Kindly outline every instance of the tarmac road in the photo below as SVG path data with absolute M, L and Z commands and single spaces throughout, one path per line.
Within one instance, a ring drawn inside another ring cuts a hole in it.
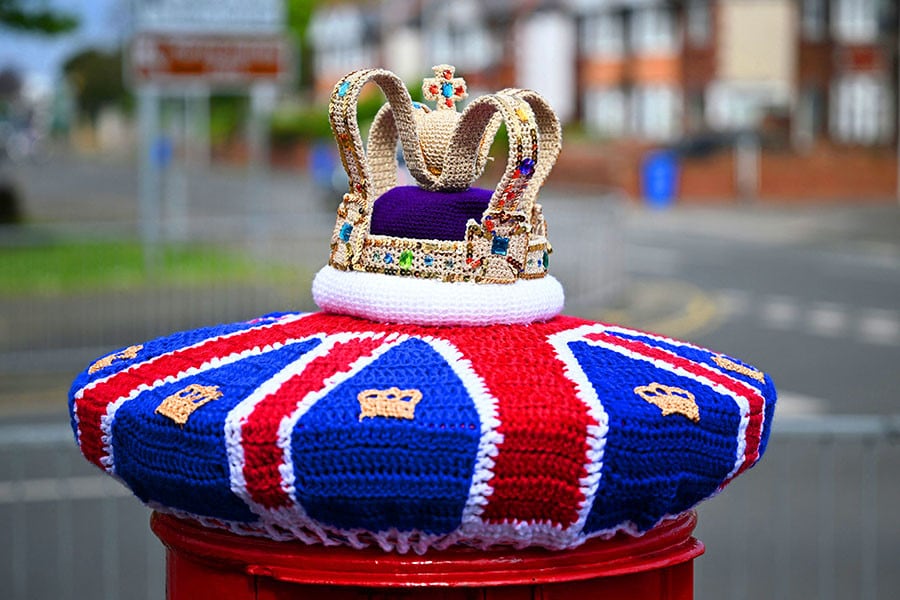
M 895 205 L 794 208 L 746 205 L 651 210 L 550 188 L 541 195 L 555 248 L 551 269 L 567 286 L 567 312 L 669 334 L 748 360 L 772 374 L 780 391 L 778 418 L 790 415 L 897 414 L 900 365 L 900 210 Z M 77 456 L 64 425 L 67 383 L 87 362 L 109 348 L 168 331 L 280 309 L 311 308 L 305 291 L 262 290 L 231 294 L 218 303 L 183 302 L 189 308 L 142 326 L 133 316 L 158 310 L 161 303 L 180 304 L 177 290 L 117 298 L 116 310 L 101 310 L 105 327 L 87 317 L 102 299 L 89 294 L 56 302 L 0 299 L 0 525 L 15 543 L 0 546 L 0 598 L 160 597 L 161 550 L 146 532 L 144 509 Z M 900 524 L 891 509 L 900 493 L 897 444 L 826 445 L 776 437 L 764 462 L 701 510 L 700 534 L 710 553 L 699 560 L 697 598 L 860 597 L 858 581 L 870 570 L 875 573 L 877 597 L 887 598 L 900 584 L 893 562 L 900 548 Z M 188 216 L 180 235 L 199 235 L 230 241 L 265 259 L 323 264 L 334 208 L 301 177 L 275 173 L 262 187 L 250 185 L 240 171 L 193 173 L 182 184 L 190 193 L 168 212 Z M 57 157 L 51 165 L 21 166 L 15 175 L 25 191 L 27 213 L 38 223 L 136 230 L 136 172 L 128 164 Z M 875 561 L 863 561 L 872 545 L 857 535 L 872 528 L 864 515 L 876 516 Z M 878 482 L 874 494 L 865 493 L 867 472 Z M 823 540 L 843 551 L 823 551 Z M 587 228 L 585 216 L 601 220 Z
M 627 271 L 632 275 L 634 304 L 650 302 L 654 296 L 687 298 L 682 309 L 672 311 L 682 319 L 641 323 L 651 328 L 669 329 L 669 333 L 744 359 L 771 373 L 791 412 L 894 414 L 900 409 L 896 393 L 900 381 L 900 258 L 900 207 L 890 206 L 786 208 L 688 208 L 664 213 L 630 212 Z

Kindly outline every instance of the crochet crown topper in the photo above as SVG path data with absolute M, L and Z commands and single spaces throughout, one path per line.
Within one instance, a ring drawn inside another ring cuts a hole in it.
M 382 320 L 448 324 L 431 313 L 418 318 L 407 309 L 371 313 L 372 304 L 428 306 L 448 288 L 432 284 L 496 284 L 519 288 L 492 292 L 470 292 L 457 286 L 453 293 L 462 304 L 492 305 L 491 296 L 502 292 L 505 304 L 514 305 L 516 316 L 497 314 L 472 320 L 463 315 L 457 324 L 484 324 L 497 321 L 524 322 L 556 316 L 563 306 L 563 288 L 547 272 L 551 250 L 541 206 L 535 200 L 559 153 L 562 135 L 558 118 L 544 98 L 531 90 L 507 89 L 473 99 L 461 113 L 455 105 L 468 96 L 466 83 L 449 64 L 433 66 L 434 76 L 423 80 L 424 100 L 436 102 L 435 110 L 412 100 L 404 83 L 393 73 L 379 68 L 354 71 L 337 82 L 330 99 L 329 118 L 350 187 L 338 208 L 328 266 L 318 274 L 312 295 L 322 309 Z M 507 166 L 493 192 L 471 187 L 484 170 L 492 142 L 503 122 L 509 139 Z M 377 84 L 388 98 L 373 120 L 365 149 L 357 120 L 357 102 L 364 85 L 370 82 Z M 416 186 L 398 186 L 397 143 Z M 362 315 L 346 299 L 356 295 L 361 284 L 367 293 L 365 304 L 369 311 Z M 420 281 L 416 284 L 387 283 L 381 278 L 362 278 L 358 275 L 392 276 Z M 387 298 L 372 297 L 371 289 L 383 290 Z
M 444 64 L 433 67 L 436 76 L 423 80 L 424 99 L 436 101 L 436 111 L 412 100 L 401 80 L 391 72 L 377 68 L 352 72 L 337 83 L 332 94 L 329 116 L 351 187 L 340 207 L 332 241 L 330 264 L 336 268 L 455 281 L 511 283 L 519 279 L 542 278 L 546 273 L 545 253 L 550 251 L 540 205 L 535 202 L 536 194 L 554 164 L 560 149 L 560 125 L 553 111 L 542 97 L 533 91 L 508 89 L 476 99 L 460 114 L 454 105 L 468 96 L 464 79 L 454 76 L 454 67 Z M 423 189 L 438 192 L 466 191 L 483 171 L 490 145 L 502 119 L 509 133 L 509 154 L 507 167 L 479 221 L 468 219 L 463 240 L 424 239 L 376 234 L 371 229 L 375 200 L 397 186 L 396 146 L 399 139 L 410 174 Z M 356 117 L 357 101 L 365 82 L 377 82 L 389 100 L 376 115 L 364 152 Z

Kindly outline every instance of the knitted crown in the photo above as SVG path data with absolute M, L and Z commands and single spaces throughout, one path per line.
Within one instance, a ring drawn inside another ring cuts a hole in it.
M 545 270 L 546 232 L 534 195 L 559 151 L 559 125 L 544 101 L 535 93 L 511 89 L 473 102 L 460 116 L 451 106 L 467 92 L 450 67 L 439 66 L 425 93 L 439 102 L 434 112 L 412 104 L 396 77 L 383 70 L 358 71 L 336 86 L 331 116 L 352 186 L 339 211 L 330 263 L 317 275 L 312 291 L 323 312 L 270 314 L 251 320 L 185 331 L 127 347 L 97 359 L 74 380 L 69 396 L 73 430 L 84 457 L 126 485 L 152 508 L 239 533 L 287 540 L 422 552 L 456 545 L 573 548 L 591 538 L 642 533 L 713 495 L 762 458 L 771 428 L 777 392 L 769 376 L 736 359 L 666 337 L 557 314 L 562 304 L 561 288 Z M 487 144 L 502 119 L 510 130 L 510 160 L 494 193 L 466 188 L 484 164 Z M 390 103 L 378 113 L 364 155 L 355 121 L 355 97 L 370 78 L 386 90 Z M 395 150 L 398 138 L 420 188 L 397 187 Z M 432 223 L 422 215 L 445 216 Z
M 455 68 L 444 64 L 433 67 L 434 76 L 423 81 L 424 98 L 437 102 L 435 111 L 412 99 L 399 77 L 380 68 L 352 72 L 335 84 L 328 113 L 350 187 L 338 208 L 328 266 L 320 272 L 313 286 L 313 296 L 322 309 L 383 320 L 429 324 L 474 324 L 525 322 L 552 317 L 562 309 L 563 288 L 547 272 L 551 248 L 541 207 L 535 198 L 558 156 L 562 136 L 556 115 L 541 95 L 529 90 L 508 89 L 474 99 L 461 114 L 455 104 L 468 96 L 464 79 L 454 76 Z M 502 122 L 506 126 L 509 144 L 506 168 L 493 192 L 470 187 L 484 169 L 492 141 Z M 357 102 L 365 83 L 377 83 L 389 100 L 375 116 L 365 151 L 357 121 Z M 398 187 L 398 140 L 408 169 L 419 187 Z M 370 275 L 401 277 L 419 281 L 401 283 Z M 476 289 L 460 282 L 494 287 Z

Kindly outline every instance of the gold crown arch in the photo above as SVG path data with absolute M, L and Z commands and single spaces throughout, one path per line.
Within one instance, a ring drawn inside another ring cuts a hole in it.
M 406 87 L 396 75 L 383 69 L 365 69 L 350 73 L 336 84 L 332 93 L 329 108 L 329 119 L 338 148 L 341 161 L 349 180 L 349 191 L 344 196 L 338 211 L 337 223 L 332 238 L 329 264 L 344 271 L 358 265 L 370 226 L 372 205 L 379 195 L 396 184 L 397 159 L 392 158 L 393 168 L 388 164 L 378 164 L 379 184 L 373 179 L 373 171 L 364 151 L 357 118 L 357 101 L 364 85 L 371 81 L 377 84 L 383 91 L 391 108 L 390 118 L 392 125 L 397 117 L 404 126 L 398 130 L 408 167 L 415 178 L 428 176 L 418 171 L 422 161 L 416 160 L 410 151 L 418 145 L 415 127 L 408 124 L 414 123 L 412 113 L 414 108 Z M 396 149 L 396 137 L 393 142 Z
M 550 248 L 541 209 L 534 199 L 559 154 L 561 135 L 558 119 L 544 99 L 532 90 L 509 89 L 474 100 L 461 115 L 454 110 L 434 110 L 413 102 L 399 78 L 387 71 L 376 69 L 353 72 L 336 84 L 330 109 L 330 119 L 350 185 L 339 208 L 332 239 L 330 265 L 338 269 L 482 283 L 511 283 L 519 279 L 541 278 L 546 274 Z M 469 220 L 465 241 L 427 240 L 370 235 L 371 215 L 375 199 L 397 182 L 396 144 L 399 139 L 410 174 L 426 189 L 448 191 L 467 189 L 483 170 L 488 151 L 501 121 L 506 124 L 509 142 L 508 160 L 505 170 L 480 221 Z M 356 117 L 356 103 L 362 87 L 371 80 L 382 88 L 389 101 L 377 114 L 369 138 L 368 152 L 364 152 Z M 452 75 L 452 67 L 440 64 L 434 71 Z M 444 137 L 436 142 L 436 130 Z

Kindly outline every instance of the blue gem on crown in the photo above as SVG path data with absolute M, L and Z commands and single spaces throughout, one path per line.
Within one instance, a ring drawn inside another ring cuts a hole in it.
M 497 255 L 506 256 L 508 252 L 509 244 L 509 237 L 495 236 L 493 239 L 491 247 L 491 253 Z

